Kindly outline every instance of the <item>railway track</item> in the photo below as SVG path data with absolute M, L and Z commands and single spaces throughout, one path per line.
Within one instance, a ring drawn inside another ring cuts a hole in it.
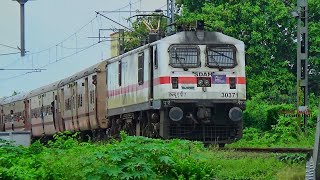
M 227 148 L 223 147 L 225 148 L 219 148 L 219 150 L 231 150 L 245 152 L 253 152 L 270 153 L 303 153 L 307 154 L 308 153 L 312 153 L 313 149 L 311 148 Z

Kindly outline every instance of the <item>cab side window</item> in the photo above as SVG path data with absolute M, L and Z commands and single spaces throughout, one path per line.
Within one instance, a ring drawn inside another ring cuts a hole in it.
M 141 85 L 144 83 L 144 53 L 139 53 L 138 58 L 138 84 Z

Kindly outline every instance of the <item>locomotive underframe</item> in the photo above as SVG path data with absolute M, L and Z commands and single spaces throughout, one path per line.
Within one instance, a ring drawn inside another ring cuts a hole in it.
M 108 132 L 107 130 L 108 135 L 117 137 L 122 129 L 130 135 L 134 135 L 152 137 L 158 137 L 166 139 L 175 139 L 175 138 L 199 141 L 206 143 L 222 144 L 234 142 L 236 140 L 242 138 L 242 130 L 243 124 L 242 119 L 238 121 L 232 121 L 229 116 L 229 110 L 234 107 L 238 107 L 244 110 L 244 106 L 242 102 L 234 101 L 225 102 L 221 101 L 207 100 L 157 100 L 150 104 L 151 108 L 136 112 L 130 112 L 123 114 L 109 117 L 110 122 Z M 170 109 L 179 107 L 183 112 L 183 116 L 179 121 L 175 121 L 170 118 Z
M 232 121 L 229 117 L 229 110 L 234 107 L 239 107 L 244 110 L 244 106 L 237 103 L 228 102 L 226 103 L 218 103 L 211 100 L 193 101 L 195 100 L 167 100 L 162 102 L 167 106 L 163 106 L 164 114 L 164 120 L 168 122 L 162 123 L 165 130 L 163 132 L 163 136 L 171 139 L 175 138 L 193 140 L 201 141 L 206 143 L 210 143 L 221 144 L 230 143 L 242 137 L 242 130 L 243 124 L 242 119 L 239 121 Z M 175 121 L 170 118 L 170 109 L 175 107 L 179 107 L 183 112 L 183 116 L 181 120 Z

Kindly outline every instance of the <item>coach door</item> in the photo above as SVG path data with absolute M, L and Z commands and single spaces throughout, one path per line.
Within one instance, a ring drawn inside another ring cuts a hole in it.
M 27 99 L 25 99 L 24 102 L 24 112 L 23 110 L 24 114 L 24 118 L 25 128 L 27 130 L 31 130 L 31 126 L 30 119 L 31 119 L 30 114 L 30 107 L 29 102 L 31 102 Z
M 88 76 L 88 107 L 89 121 L 92 129 L 97 129 L 98 127 L 96 115 L 96 85 L 95 87 L 96 81 L 96 76 L 94 75 L 90 76 Z
M 78 83 L 76 82 L 74 82 L 72 88 L 72 110 L 71 108 L 72 113 L 72 117 L 74 125 L 75 132 L 76 131 L 80 130 L 79 129 L 78 114 L 77 108 L 78 109 L 78 94 L 77 89 L 78 91 Z
M 157 50 L 156 46 L 152 46 L 151 48 L 150 46 L 149 53 L 150 60 L 149 65 L 149 76 L 150 80 L 149 95 L 149 100 L 152 99 L 153 99 L 154 89 L 154 69 L 153 67 L 154 61 L 156 57 Z
M 55 92 L 53 92 L 53 100 L 51 104 L 51 111 L 53 118 L 55 130 L 58 131 L 59 127 L 59 125 L 57 115 L 57 96 Z
M 4 127 L 3 114 L 3 110 L 1 105 L 0 108 L 0 132 L 5 130 L 3 129 Z
M 65 130 L 65 123 L 64 119 L 65 115 L 64 116 L 65 109 L 65 105 L 64 92 L 64 88 L 62 88 L 60 89 L 59 98 L 59 104 L 60 114 L 60 118 L 58 118 L 59 124 L 59 128 L 60 132 L 64 132 Z

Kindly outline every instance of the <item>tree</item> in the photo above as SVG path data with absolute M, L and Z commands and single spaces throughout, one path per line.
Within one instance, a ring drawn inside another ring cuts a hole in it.
M 159 35 L 162 36 L 166 28 L 166 21 L 165 17 L 154 14 L 156 16 L 146 16 L 137 18 L 132 24 L 133 30 L 132 32 L 126 32 L 125 35 L 125 48 L 126 50 L 130 50 L 138 47 L 148 42 L 148 36 L 150 32 L 146 25 L 146 23 L 149 27 L 150 25 L 156 29 L 157 26 L 158 28 L 158 23 L 160 19 L 160 28 Z
M 318 0 L 309 0 L 309 29 L 308 27 L 309 33 L 309 47 L 310 45 L 309 52 L 309 59 L 310 69 L 312 69 L 312 73 L 309 78 L 309 88 L 311 92 L 318 96 L 320 95 L 320 59 L 319 55 L 320 51 L 320 5 Z
M 12 94 L 12 96 L 14 96 L 20 94 L 20 92 L 14 91 Z
M 258 0 L 254 1 L 250 0 L 207 0 L 197 1 L 196 6 L 192 0 L 181 0 L 179 6 L 182 4 L 183 11 L 182 16 L 178 17 L 178 20 L 181 24 L 193 22 L 196 20 L 201 19 L 205 21 L 207 30 L 214 31 L 219 31 L 230 36 L 237 38 L 245 42 L 246 46 L 246 55 L 248 91 L 248 98 L 252 97 L 262 93 L 264 94 L 263 98 L 267 99 L 271 102 L 276 103 L 282 102 L 291 97 L 291 102 L 294 101 L 294 97 L 296 80 L 296 68 L 288 65 L 296 64 L 296 20 L 291 16 L 291 12 L 296 5 L 294 0 Z M 320 23 L 319 19 L 320 5 L 314 0 L 309 0 L 310 26 L 310 67 L 319 72 L 319 59 L 315 54 L 320 52 L 319 44 L 320 40 Z M 320 80 L 320 74 L 316 73 L 310 78 L 311 82 Z M 316 87 L 312 87 L 314 92 Z

